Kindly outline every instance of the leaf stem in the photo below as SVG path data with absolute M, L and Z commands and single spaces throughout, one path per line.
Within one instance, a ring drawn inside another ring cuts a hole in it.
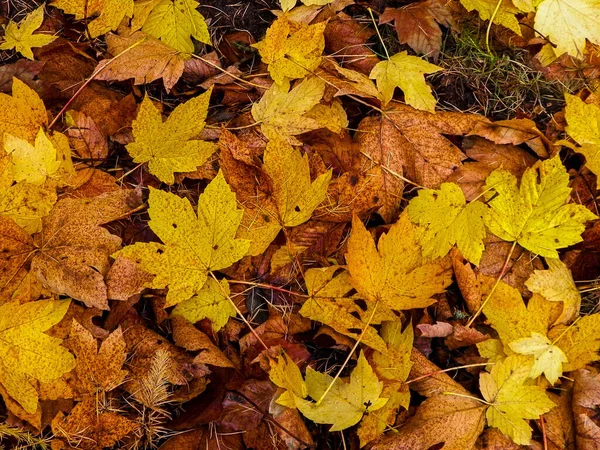
M 390 56 L 384 41 L 381 35 L 376 22 L 371 8 L 369 6 L 368 11 L 369 13 L 374 25 L 379 39 L 384 49 L 386 56 L 389 61 L 390 57 Z
M 467 328 L 471 327 L 476 319 L 481 313 L 488 302 L 494 293 L 501 280 L 506 272 L 511 258 L 517 243 L 517 241 L 514 241 L 508 254 L 502 269 L 491 290 L 476 312 L 469 321 L 466 326 Z
M 234 79 L 240 82 L 263 90 L 267 90 L 267 86 L 262 86 L 245 80 L 235 75 L 230 73 L 225 69 L 202 57 L 192 53 L 191 56 L 196 59 L 200 60 L 206 64 L 220 71 L 224 74 L 229 76 Z
M 310 298 L 308 295 L 299 293 L 289 290 L 276 286 L 267 284 L 248 281 L 240 280 L 228 280 L 229 283 L 247 285 L 249 286 L 262 288 L 266 289 L 273 290 L 288 294 L 306 298 Z
M 498 0 L 495 8 L 491 17 L 490 18 L 487 29 L 486 30 L 486 48 L 488 52 L 488 53 L 492 54 L 489 44 L 489 40 L 491 28 L 493 21 L 498 13 L 503 0 Z
M 477 401 L 488 406 L 493 406 L 493 404 L 488 402 L 484 400 L 473 396 L 451 392 L 442 392 L 443 395 L 448 395 L 465 398 Z
M 230 295 L 225 292 L 221 284 L 212 271 L 209 272 L 209 273 L 219 286 L 223 295 L 226 296 L 242 320 L 249 328 L 251 332 L 258 341 L 266 349 L 264 350 L 269 350 L 269 348 L 260 337 L 256 332 L 252 326 L 239 309 L 235 303 L 232 299 Z
M 474 367 L 478 367 L 496 364 L 487 362 L 485 363 L 477 363 L 460 366 L 445 369 L 441 369 L 437 371 L 429 373 L 407 381 L 404 383 L 407 385 L 436 375 L 456 370 Z
M 337 380 L 348 363 L 354 353 L 358 347 L 368 328 L 371 322 L 378 307 L 379 301 L 377 301 L 369 318 L 355 344 L 350 351 L 346 359 L 329 385 L 325 391 L 316 403 L 317 407 L 323 400 L 330 391 Z

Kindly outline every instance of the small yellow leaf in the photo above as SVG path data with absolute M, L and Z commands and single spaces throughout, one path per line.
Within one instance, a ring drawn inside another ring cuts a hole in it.
M 406 103 L 414 108 L 434 113 L 436 101 L 430 89 L 422 75 L 434 73 L 443 69 L 415 56 L 409 55 L 404 51 L 391 56 L 388 60 L 379 62 L 372 70 L 369 77 L 376 80 L 378 90 L 382 95 L 384 106 L 392 100 L 395 88 L 400 87 L 404 93 Z
M 34 414 L 38 406 L 38 394 L 30 382 L 32 378 L 44 382 L 49 382 L 72 370 L 76 365 L 74 357 L 65 348 L 60 346 L 61 340 L 43 333 L 61 320 L 67 311 L 71 301 L 41 300 L 21 305 L 17 302 L 10 302 L 0 306 L 0 381 L 10 396 L 15 400 L 28 412 Z
M 288 227 L 293 227 L 301 224 L 310 219 L 315 209 L 325 198 L 331 177 L 331 170 L 318 176 L 311 184 L 309 161 L 307 155 L 302 155 L 299 150 L 280 140 L 271 140 L 267 145 L 264 156 L 264 169 L 273 182 L 273 193 L 278 209 L 281 225 Z
M 272 23 L 267 31 L 264 40 L 254 45 L 259 51 L 263 62 L 268 65 L 269 72 L 275 83 L 280 84 L 289 79 L 303 78 L 315 70 L 321 62 L 321 55 L 324 49 L 325 41 L 323 33 L 328 22 L 325 21 L 311 25 L 300 24 L 293 22 L 284 14 Z
M 476 201 L 467 204 L 462 190 L 455 183 L 443 183 L 438 190 L 420 190 L 417 196 L 410 201 L 407 209 L 410 219 L 422 227 L 419 231 L 419 241 L 423 249 L 423 257 L 430 259 L 445 256 L 455 243 L 462 255 L 473 264 L 478 265 L 484 248 L 483 240 L 486 234 L 483 218 L 487 209 L 484 203 Z
M 35 91 L 17 78 L 13 78 L 12 91 L 12 96 L 0 92 L 0 139 L 3 139 L 6 133 L 25 140 L 29 142 L 33 142 L 40 128 L 47 124 L 47 114 L 44 104 Z
M 296 405 L 303 415 L 316 423 L 332 424 L 330 431 L 337 431 L 345 429 L 359 422 L 365 413 L 378 410 L 387 404 L 388 398 L 379 398 L 384 386 L 377 377 L 361 351 L 357 365 L 353 370 L 350 376 L 350 382 L 346 383 L 338 378 L 321 403 L 315 403 L 296 397 Z M 312 399 L 319 400 L 334 379 L 332 376 L 318 372 L 308 367 L 305 380 L 308 394 Z
M 5 134 L 5 150 L 12 158 L 14 180 L 17 182 L 25 181 L 34 185 L 39 186 L 43 185 L 47 179 L 55 175 L 61 165 L 61 161 L 57 160 L 57 151 L 42 129 L 40 129 L 35 140 L 35 146 L 31 145 L 27 141 L 9 134 Z
M 565 52 L 572 56 L 582 59 L 586 45 L 586 39 L 595 44 L 600 44 L 600 0 L 544 0 L 538 3 L 534 26 L 537 31 L 547 37 L 555 46 L 554 50 L 558 57 Z
M 446 287 L 451 284 L 451 273 L 449 263 L 446 259 L 440 259 L 424 264 L 420 247 L 417 243 L 415 229 L 405 212 L 390 229 L 388 233 L 381 236 L 377 248 L 372 237 L 358 218 L 354 218 L 346 258 L 353 285 L 363 297 L 373 302 L 380 301 L 387 307 L 394 310 L 401 310 L 423 308 L 435 302 L 432 296 L 444 292 Z
M 537 419 L 543 414 L 551 410 L 555 405 L 547 396 L 544 388 L 527 383 L 530 367 L 527 363 L 528 358 L 523 356 L 512 356 L 503 361 L 496 362 L 489 373 L 485 372 L 480 375 L 480 389 L 483 396 L 491 405 L 486 412 L 487 421 L 489 425 L 497 428 L 503 433 L 507 435 L 516 443 L 522 445 L 530 445 L 532 430 L 526 420 Z
M 564 302 L 562 314 L 557 319 L 555 323 L 570 323 L 578 316 L 581 303 L 581 295 L 573 279 L 571 272 L 563 262 L 558 259 L 546 258 L 549 270 L 535 270 L 534 272 L 525 283 L 528 289 L 545 297 L 550 302 Z
M 554 158 L 536 163 L 533 167 L 526 169 L 518 188 L 516 178 L 508 171 L 497 169 L 488 176 L 484 187 L 490 208 L 485 218 L 487 226 L 492 233 L 506 241 L 515 241 L 525 248 L 544 257 L 558 258 L 557 249 L 567 247 L 581 241 L 581 234 L 585 228 L 585 223 L 598 217 L 585 207 L 577 204 L 567 204 L 571 190 L 568 186 L 569 176 L 558 155 Z
M 277 360 L 270 359 L 270 366 L 269 377 L 274 384 L 279 387 L 288 390 L 283 395 L 279 396 L 276 402 L 284 406 L 295 408 L 295 397 L 304 398 L 309 394 L 305 383 L 299 368 L 289 357 L 283 350 L 281 354 L 277 355 Z
M 39 187 L 22 181 L 7 188 L 0 188 L 0 216 L 6 216 L 11 218 L 21 227 L 30 234 L 41 231 L 42 225 L 42 218 L 48 215 L 57 200 L 56 189 L 53 187 Z
M 42 25 L 44 14 L 44 4 L 29 14 L 18 24 L 11 20 L 5 27 L 4 41 L 0 46 L 0 50 L 14 49 L 27 58 L 33 60 L 34 58 L 31 48 L 36 47 L 42 47 L 54 41 L 57 37 L 44 34 L 32 34 Z
M 188 172 L 193 171 L 210 157 L 217 148 L 216 144 L 196 139 L 204 127 L 211 93 L 212 89 L 205 93 L 177 106 L 164 123 L 159 111 L 153 104 L 151 100 L 146 96 L 141 104 L 137 117 L 133 122 L 133 129 L 134 141 L 126 146 L 135 163 L 148 163 L 148 171 L 164 182 L 173 185 L 175 172 Z
M 194 53 L 194 46 L 191 37 L 205 44 L 211 44 L 209 32 L 204 18 L 197 10 L 199 3 L 194 0 L 159 0 L 151 10 L 141 30 L 155 37 L 176 50 L 185 53 Z
M 493 17 L 493 23 L 501 25 L 511 30 L 520 36 L 521 32 L 518 19 L 515 16 L 520 13 L 519 9 L 514 6 L 511 0 L 503 0 L 498 9 L 495 13 L 498 2 L 497 0 L 460 0 L 461 4 L 469 11 L 477 10 L 480 18 L 485 21 L 489 20 Z
M 536 332 L 532 332 L 531 337 L 522 338 L 512 342 L 509 345 L 514 352 L 525 355 L 532 355 L 535 359 L 529 375 L 530 378 L 537 378 L 543 373 L 551 384 L 555 384 L 563 372 L 563 368 L 562 364 L 568 362 L 567 357 L 561 349 L 553 344 L 545 335 Z
M 567 133 L 581 146 L 574 149 L 576 151 L 584 155 L 586 159 L 586 165 L 593 173 L 597 175 L 597 187 L 600 188 L 600 107 L 594 104 L 587 104 L 578 97 L 569 94 L 565 94 L 566 105 L 565 112 L 565 118 L 568 124 L 566 128 Z
M 117 28 L 125 16 L 132 17 L 134 4 L 133 0 L 54 0 L 51 5 L 60 9 L 67 14 L 73 14 L 77 20 L 92 19 L 86 24 L 91 38 L 95 38 Z
M 307 113 L 319 103 L 325 91 L 325 82 L 318 78 L 314 77 L 303 80 L 290 91 L 290 84 L 288 80 L 278 84 L 273 84 L 265 93 L 261 99 L 252 106 L 252 115 L 255 121 L 261 125 L 261 130 L 268 139 L 284 139 L 294 145 L 301 145 L 302 143 L 292 136 L 328 126 L 327 122 L 323 123 L 317 118 L 308 117 Z
M 200 196 L 198 201 L 197 216 L 188 200 L 173 194 L 151 188 L 149 203 L 150 227 L 163 243 L 137 243 L 124 248 L 113 256 L 122 256 L 137 262 L 143 270 L 156 276 L 149 287 L 161 289 L 169 286 L 166 301 L 167 308 L 190 298 L 201 291 L 207 280 L 209 271 L 224 269 L 243 257 L 249 249 L 249 241 L 235 238 L 243 213 L 237 206 L 235 195 L 230 189 L 221 172 L 219 173 Z
M 173 311 L 173 316 L 182 316 L 190 322 L 195 323 L 207 317 L 211 321 L 213 330 L 217 332 L 226 324 L 230 317 L 236 317 L 236 311 L 229 299 L 229 283 L 224 279 L 219 283 L 210 277 L 206 282 L 202 289 L 190 298 L 176 305 Z

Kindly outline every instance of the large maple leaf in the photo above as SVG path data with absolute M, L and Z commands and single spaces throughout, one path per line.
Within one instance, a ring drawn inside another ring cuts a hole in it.
M 250 245 L 249 241 L 235 238 L 244 211 L 237 209 L 235 194 L 230 189 L 221 172 L 215 178 L 206 188 L 199 198 L 197 216 L 188 200 L 160 190 L 151 189 L 149 203 L 150 227 L 164 243 L 135 243 L 118 252 L 115 256 L 122 256 L 137 262 L 143 270 L 156 276 L 149 287 L 160 289 L 168 287 L 166 307 L 172 306 L 190 298 L 201 290 L 205 284 L 210 272 L 227 268 L 245 255 Z
M 403 214 L 397 223 L 391 226 L 388 233 L 380 236 L 377 248 L 371 235 L 358 218 L 354 218 L 346 256 L 349 271 L 352 277 L 351 282 L 358 292 L 370 301 L 376 302 L 380 301 L 386 307 L 395 310 L 423 308 L 435 302 L 432 296 L 444 292 L 451 282 L 451 274 L 449 262 L 445 259 L 440 259 L 424 264 L 420 246 L 417 241 L 414 227 L 410 221 L 407 214 Z
M 569 176 L 557 154 L 554 158 L 536 163 L 534 167 L 526 169 L 519 187 L 515 176 L 505 170 L 497 169 L 487 177 L 485 189 L 490 208 L 485 216 L 486 224 L 491 232 L 502 239 L 510 242 L 515 241 L 528 250 L 546 257 L 558 258 L 557 249 L 567 247 L 581 241 L 581 234 L 585 229 L 585 223 L 598 217 L 582 205 L 567 203 L 571 190 L 568 186 Z
M 44 6 L 41 6 L 29 14 L 18 24 L 11 20 L 5 27 L 4 41 L 0 46 L 0 50 L 5 50 L 13 48 L 27 58 L 32 60 L 34 59 L 32 51 L 32 47 L 42 47 L 53 41 L 58 37 L 40 33 L 32 34 L 42 25 L 44 14 Z

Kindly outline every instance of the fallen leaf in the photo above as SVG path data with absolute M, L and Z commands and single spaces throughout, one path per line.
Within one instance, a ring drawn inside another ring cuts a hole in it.
M 408 44 L 414 51 L 434 58 L 438 57 L 442 44 L 442 32 L 439 25 L 449 28 L 455 28 L 455 24 L 450 10 L 438 0 L 427 0 L 409 4 L 400 8 L 386 8 L 379 18 L 379 24 L 394 22 L 396 33 L 401 44 Z
M 536 270 L 525 283 L 528 289 L 532 292 L 539 293 L 548 300 L 554 302 L 563 302 L 563 312 L 555 323 L 561 323 L 566 324 L 570 323 L 578 316 L 581 303 L 581 294 L 576 286 L 570 271 L 563 262 L 558 259 L 547 258 L 546 262 L 548 266 L 548 270 Z
M 331 177 L 331 170 L 319 175 L 311 184 L 310 170 L 308 156 L 302 154 L 287 143 L 280 140 L 270 140 L 265 149 L 263 170 L 270 176 L 273 186 L 273 194 L 278 210 L 280 223 L 284 226 L 289 227 L 297 226 L 309 220 L 317 207 L 325 198 Z
M 421 332 L 421 336 L 428 338 L 437 338 L 446 337 L 453 333 L 453 329 L 452 325 L 446 322 L 438 322 L 434 324 L 421 324 L 417 325 L 417 329 Z
M 411 221 L 420 225 L 420 229 L 417 231 L 418 239 L 423 250 L 423 256 L 428 259 L 433 259 L 446 256 L 454 244 L 464 257 L 472 263 L 478 265 L 484 249 L 483 239 L 486 235 L 484 220 L 487 208 L 485 204 L 478 201 L 474 201 L 467 204 L 461 189 L 454 183 L 442 183 L 439 190 L 420 190 L 417 197 L 413 198 L 408 204 L 407 209 Z
M 403 214 L 397 223 L 391 226 L 388 233 L 380 236 L 377 248 L 372 237 L 359 219 L 354 219 L 346 257 L 349 271 L 352 277 L 351 282 L 358 292 L 371 302 L 379 302 L 393 310 L 401 310 L 426 307 L 436 301 L 432 298 L 435 294 L 443 293 L 451 281 L 449 262 L 442 258 L 429 263 L 423 263 L 421 249 L 416 239 L 414 226 L 410 223 L 407 214 Z
M 382 352 L 386 352 L 386 344 L 371 325 L 381 324 L 384 320 L 391 321 L 396 319 L 395 314 L 380 304 L 375 311 L 373 303 L 360 300 L 360 296 L 351 295 L 351 291 L 354 289 L 350 281 L 349 273 L 338 266 L 333 266 L 326 268 L 315 268 L 307 270 L 304 276 L 309 295 L 299 312 L 303 316 L 330 326 L 339 333 L 357 340 L 362 335 L 361 342 L 370 347 Z
M 44 104 L 35 91 L 17 78 L 13 78 L 12 91 L 12 97 L 6 94 L 0 93 L 0 137 L 4 138 L 5 132 L 29 142 L 34 140 L 41 127 L 47 126 L 47 116 Z
M 99 63 L 96 69 L 98 73 L 95 78 L 99 80 L 118 81 L 134 78 L 135 85 L 146 84 L 161 78 L 168 93 L 182 76 L 184 69 L 184 60 L 179 52 L 155 38 L 140 32 L 136 32 L 128 36 L 120 36 L 109 33 L 105 38 L 108 46 L 108 50 L 114 58 L 104 60 Z
M 99 349 L 96 340 L 89 331 L 82 326 L 75 320 L 73 320 L 69 341 L 69 346 L 77 358 L 77 365 L 75 371 L 77 378 L 77 389 L 80 394 L 86 396 L 90 395 L 94 396 L 101 392 L 109 392 L 117 387 L 122 383 L 128 372 L 121 369 L 127 357 L 126 346 L 121 329 L 119 327 L 105 339 Z
M 304 78 L 318 67 L 325 44 L 323 33 L 328 22 L 323 22 L 312 25 L 299 24 L 289 20 L 288 16 L 284 14 L 273 22 L 267 31 L 264 40 L 252 46 L 258 49 L 262 60 L 267 65 L 271 77 L 277 84 L 281 84 L 288 79 Z
M 571 190 L 568 186 L 569 177 L 558 155 L 546 161 L 540 161 L 532 168 L 526 169 L 518 188 L 517 179 L 510 173 L 501 169 L 495 170 L 486 180 L 486 198 L 490 207 L 485 218 L 486 224 L 490 231 L 500 238 L 510 242 L 515 241 L 527 249 L 544 257 L 558 258 L 557 249 L 566 247 L 581 241 L 581 234 L 585 228 L 585 223 L 598 217 L 582 205 L 566 204 Z
M 11 20 L 8 24 L 4 26 L 4 41 L 0 46 L 0 50 L 5 50 L 14 49 L 30 60 L 34 59 L 32 47 L 43 47 L 56 39 L 58 37 L 39 33 L 33 34 L 42 24 L 44 17 L 44 4 L 30 13 L 17 24 Z
M 31 263 L 31 271 L 51 290 L 56 293 L 70 296 L 85 303 L 89 306 L 108 310 L 107 291 L 104 279 L 110 266 L 110 255 L 120 249 L 121 239 L 100 226 L 125 216 L 138 206 L 140 201 L 138 194 L 129 190 L 119 190 L 89 199 L 62 199 L 55 205 L 50 215 L 43 219 L 42 232 L 34 236 L 36 248 Z
M 548 333 L 548 338 L 564 352 L 568 360 L 563 366 L 564 371 L 567 372 L 583 368 L 589 363 L 600 360 L 600 314 L 596 313 L 585 316 L 582 316 L 581 319 L 568 326 L 564 325 L 558 325 L 552 328 Z
M 569 94 L 565 94 L 566 105 L 565 112 L 565 118 L 568 124 L 566 128 L 567 133 L 581 146 L 574 148 L 575 151 L 584 155 L 586 159 L 586 165 L 595 175 L 600 175 L 600 107 L 592 103 L 588 105 L 578 97 Z M 597 177 L 597 187 L 600 187 L 600 177 Z
M 333 386 L 321 403 L 315 403 L 296 397 L 296 406 L 304 416 L 317 423 L 332 424 L 331 431 L 338 431 L 349 427 L 359 422 L 365 412 L 375 411 L 384 406 L 388 399 L 380 397 L 383 387 L 383 383 L 379 382 L 371 367 L 361 351 L 357 365 L 353 370 L 350 376 L 350 382 L 346 383 L 339 378 L 335 380 L 329 375 L 318 372 L 309 367 L 307 368 L 305 381 L 309 397 L 318 401 L 332 382 Z
M 300 145 L 301 143 L 295 136 L 316 129 L 337 126 L 334 113 L 329 117 L 322 116 L 310 117 L 308 113 L 318 105 L 325 91 L 325 82 L 317 77 L 312 77 L 301 81 L 290 90 L 290 84 L 287 80 L 279 84 L 273 84 L 258 102 L 252 106 L 252 115 L 255 121 L 260 124 L 262 133 L 270 140 L 286 140 L 293 145 Z
M 237 209 L 235 195 L 230 189 L 221 173 L 208 185 L 198 201 L 197 215 L 188 200 L 160 190 L 151 189 L 149 204 L 150 226 L 164 244 L 140 242 L 126 247 L 114 255 L 125 257 L 137 262 L 143 270 L 156 276 L 148 287 L 156 289 L 169 287 L 165 307 L 169 307 L 188 299 L 199 293 L 207 281 L 209 272 L 226 268 L 243 257 L 249 249 L 249 241 L 234 238 L 242 218 L 242 211 Z
M 432 94 L 431 89 L 426 83 L 423 75 L 434 73 L 442 69 L 417 57 L 408 54 L 404 51 L 391 56 L 388 60 L 379 62 L 370 73 L 369 77 L 376 80 L 378 90 L 382 95 L 382 99 L 383 105 L 386 105 L 392 100 L 395 87 L 400 87 L 404 94 L 405 102 L 409 105 L 417 109 L 434 113 L 436 101 Z
M 57 200 L 56 189 L 53 187 L 41 187 L 30 184 L 26 182 L 20 182 L 6 188 L 0 187 L 0 216 L 8 217 L 14 220 L 18 225 L 31 234 L 41 231 L 42 227 L 42 219 L 49 214 Z
M 547 37 L 555 45 L 553 49 L 558 56 L 565 53 L 578 58 L 582 57 L 586 44 L 586 39 L 595 44 L 600 44 L 600 30 L 597 25 L 600 21 L 600 2 L 596 0 L 545 0 L 538 3 L 534 25 L 535 29 Z
M 134 4 L 133 0 L 53 0 L 51 5 L 62 10 L 67 14 L 73 14 L 77 20 L 87 19 L 92 19 L 86 25 L 91 38 L 95 38 L 117 28 L 125 16 L 132 17 L 133 13 Z
M 530 368 L 523 356 L 512 356 L 503 361 L 496 362 L 489 373 L 485 372 L 480 375 L 480 387 L 483 397 L 491 404 L 486 413 L 488 425 L 497 428 L 512 439 L 516 444 L 527 445 L 531 444 L 532 430 L 526 421 L 529 419 L 536 419 L 543 414 L 551 410 L 556 405 L 547 396 L 544 388 L 526 383 Z
M 31 145 L 27 141 L 7 133 L 4 137 L 4 147 L 6 152 L 10 155 L 12 162 L 12 173 L 16 182 L 25 181 L 34 185 L 39 186 L 43 185 L 46 179 L 53 177 L 57 172 L 61 165 L 61 161 L 57 160 L 58 157 L 57 150 L 41 128 L 37 134 L 35 141 L 35 146 Z
M 143 23 L 142 31 L 155 37 L 167 45 L 182 53 L 194 53 L 194 44 L 191 39 L 192 37 L 198 41 L 205 44 L 211 45 L 210 35 L 204 18 L 197 10 L 199 3 L 194 0 L 178 0 L 177 3 L 171 0 L 159 0 L 148 3 L 152 7 L 148 14 L 142 17 Z
M 62 319 L 69 307 L 70 301 L 41 300 L 21 305 L 17 302 L 8 302 L 0 307 L 0 351 L 2 355 L 0 366 L 0 381 L 9 395 L 21 405 L 28 413 L 32 414 L 36 412 L 38 405 L 38 395 L 30 380 L 35 379 L 44 382 L 49 382 L 72 370 L 75 366 L 75 359 L 65 348 L 60 346 L 61 340 L 43 333 Z
M 191 172 L 204 163 L 216 151 L 216 144 L 196 139 L 204 127 L 212 89 L 205 93 L 177 106 L 164 123 L 159 111 L 148 97 L 144 97 L 136 118 L 133 122 L 133 130 L 134 142 L 127 145 L 127 150 L 135 163 L 148 163 L 148 170 L 163 182 L 174 184 L 174 172 Z
M 519 9 L 509 0 L 502 0 L 498 9 L 496 6 L 498 2 L 495 0 L 460 0 L 460 3 L 469 11 L 476 10 L 480 18 L 485 21 L 493 18 L 493 22 L 509 29 L 521 37 L 521 32 L 518 20 L 515 16 L 520 13 Z
M 529 375 L 530 378 L 536 378 L 543 374 L 551 384 L 555 384 L 563 372 L 562 364 L 568 362 L 567 357 L 564 352 L 544 335 L 536 332 L 532 332 L 531 337 L 520 338 L 510 343 L 509 346 L 514 352 L 525 355 L 532 355 L 535 359 Z
M 584 450 L 597 450 L 600 434 L 600 427 L 594 419 L 598 405 L 600 405 L 600 376 L 596 371 L 586 370 L 579 370 L 575 373 L 573 387 L 573 411 L 576 433 L 576 440 L 577 448 Z

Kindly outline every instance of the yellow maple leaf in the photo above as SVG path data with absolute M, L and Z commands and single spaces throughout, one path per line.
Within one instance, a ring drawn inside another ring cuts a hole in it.
M 0 307 L 0 382 L 11 397 L 15 400 L 28 412 L 34 414 L 38 406 L 38 394 L 30 382 L 31 378 L 44 382 L 49 382 L 72 370 L 76 365 L 74 357 L 64 348 L 60 346 L 61 340 L 47 335 L 43 333 L 61 320 L 67 311 L 70 301 L 42 300 L 21 305 L 17 302 L 8 302 Z
M 31 145 L 27 141 L 9 134 L 5 134 L 4 145 L 5 150 L 11 157 L 13 166 L 12 171 L 15 182 L 25 181 L 32 184 L 39 186 L 43 185 L 47 178 L 54 176 L 57 172 L 61 165 L 61 161 L 57 160 L 57 151 L 53 144 L 41 128 L 37 134 L 35 141 L 35 146 Z
M 586 39 L 595 44 L 600 44 L 600 0 L 544 0 L 538 3 L 534 26 L 537 31 L 548 38 L 555 46 L 554 51 L 558 57 L 566 52 L 570 55 L 582 59 L 586 45 Z
M 504 345 L 504 351 L 508 354 L 513 354 L 509 344 L 523 338 L 530 338 L 533 332 L 546 336 L 555 316 L 556 304 L 548 301 L 539 295 L 534 295 L 526 306 L 518 290 L 501 281 L 496 288 L 483 309 L 484 313 Z M 493 281 L 488 280 L 482 287 L 482 294 L 487 295 L 491 288 Z
M 498 9 L 495 13 L 498 2 L 497 0 L 460 0 L 460 3 L 469 11 L 476 10 L 483 21 L 489 20 L 493 17 L 493 23 L 501 25 L 511 30 L 520 36 L 521 32 L 518 19 L 515 16 L 520 13 L 519 9 L 509 0 L 502 0 Z
M 530 384 L 528 378 L 530 367 L 526 362 L 527 358 L 522 356 L 512 356 L 503 361 L 496 362 L 489 373 L 483 372 L 480 376 L 480 389 L 483 396 L 490 405 L 486 412 L 487 421 L 489 425 L 495 427 L 508 436 L 516 443 L 522 445 L 530 445 L 532 430 L 526 420 L 537 419 L 543 414 L 551 410 L 555 405 L 548 397 L 543 388 Z
M 53 187 L 40 187 L 25 182 L 21 182 L 5 188 L 0 187 L 0 216 L 6 216 L 11 218 L 21 227 L 30 234 L 41 231 L 42 225 L 42 218 L 48 215 L 57 200 L 56 189 Z
M 593 362 L 600 360 L 600 314 L 596 313 L 582 317 L 570 325 L 558 325 L 553 327 L 548 333 L 548 338 L 563 351 L 568 360 L 563 366 L 564 371 L 568 372 L 580 369 Z
M 304 80 L 290 89 L 290 84 L 287 79 L 280 84 L 274 84 L 268 89 L 260 100 L 252 106 L 252 115 L 255 121 L 260 124 L 262 133 L 269 139 L 284 139 L 294 145 L 303 144 L 293 136 L 321 128 L 329 128 L 335 132 L 339 132 L 339 123 L 346 120 L 344 110 L 329 108 L 328 116 L 322 113 L 315 117 L 310 117 L 309 113 L 313 108 L 317 107 L 325 91 L 325 82 L 317 77 L 313 77 Z
M 161 289 L 168 286 L 169 290 L 166 297 L 166 307 L 172 306 L 190 298 L 201 291 L 207 280 L 209 272 L 226 268 L 243 257 L 249 249 L 250 241 L 234 238 L 242 218 L 243 211 L 238 209 L 235 195 L 230 189 L 221 172 L 219 173 L 200 196 L 198 201 L 197 216 L 188 200 L 173 194 L 151 188 L 149 202 L 150 227 L 163 243 L 136 243 L 127 247 L 116 253 L 113 257 L 122 256 L 137 262 L 143 270 L 156 276 L 148 287 Z
M 362 333 L 361 342 L 370 347 L 383 352 L 387 350 L 386 344 L 373 327 L 369 326 L 362 335 L 363 331 L 367 324 L 376 325 L 386 321 L 397 320 L 396 315 L 386 307 L 379 305 L 375 311 L 373 302 L 366 302 L 358 296 L 349 294 L 354 288 L 350 283 L 349 274 L 337 265 L 325 268 L 317 268 L 309 269 L 305 274 L 305 282 L 309 295 L 299 312 L 303 316 L 330 326 L 338 332 L 357 340 Z
M 209 32 L 204 18 L 197 10 L 199 3 L 194 0 L 159 0 L 151 3 L 151 7 L 148 9 L 142 29 L 142 31 L 155 37 L 171 47 L 183 53 L 194 53 L 194 44 L 191 37 L 205 44 L 211 44 Z
M 434 113 L 436 101 L 431 91 L 431 88 L 426 83 L 423 75 L 434 73 L 443 69 L 416 56 L 408 55 L 406 51 L 402 51 L 392 56 L 387 60 L 379 62 L 372 70 L 369 77 L 376 80 L 377 87 L 382 96 L 382 101 L 385 106 L 392 100 L 395 88 L 398 87 L 403 91 L 406 103 L 414 108 Z
M 44 7 L 43 5 L 38 8 L 29 14 L 18 24 L 11 20 L 8 24 L 4 26 L 5 33 L 4 37 L 4 41 L 0 46 L 0 50 L 14 49 L 27 58 L 33 60 L 34 58 L 31 48 L 36 47 L 42 47 L 54 41 L 57 37 L 44 34 L 33 34 L 42 24 L 44 16 Z
M 508 171 L 497 169 L 488 176 L 484 187 L 490 208 L 485 217 L 486 225 L 492 233 L 506 241 L 515 241 L 525 248 L 544 257 L 558 258 L 557 249 L 567 247 L 581 241 L 581 234 L 585 228 L 585 223 L 598 217 L 585 207 L 577 204 L 567 204 L 571 190 L 568 186 L 569 176 L 560 160 L 560 155 L 551 159 L 537 162 L 533 167 L 526 169 L 518 188 L 516 178 Z
M 217 332 L 226 324 L 230 317 L 235 317 L 237 312 L 229 300 L 229 284 L 225 279 L 218 282 L 211 278 L 209 278 L 201 289 L 190 298 L 177 304 L 173 312 L 173 316 L 182 316 L 190 322 L 195 323 L 205 318 L 210 319 L 214 331 Z
M 44 104 L 35 91 L 17 78 L 13 78 L 12 91 L 12 96 L 0 92 L 0 139 L 3 139 L 6 133 L 28 141 L 33 142 L 40 128 L 47 124 L 47 116 Z
M 525 355 L 532 355 L 535 359 L 529 375 L 530 378 L 537 378 L 543 373 L 549 382 L 552 384 L 556 383 L 563 372 L 563 363 L 569 362 L 563 351 L 555 345 L 543 334 L 532 332 L 530 337 L 521 338 L 510 343 L 509 346 L 514 352 Z
M 205 93 L 177 106 L 164 123 L 161 114 L 146 95 L 132 124 L 134 141 L 125 147 L 136 163 L 148 163 L 148 171 L 164 182 L 170 184 L 174 184 L 174 172 L 193 172 L 198 166 L 202 165 L 217 148 L 216 144 L 196 139 L 204 127 L 212 88 Z
M 570 323 L 578 316 L 581 303 L 581 295 L 573 279 L 571 272 L 563 262 L 558 259 L 546 258 L 546 262 L 548 266 L 548 270 L 535 270 L 525 284 L 530 291 L 540 294 L 549 301 L 556 302 L 564 302 L 562 314 L 557 318 L 555 323 Z
M 323 33 L 327 24 L 326 21 L 311 25 L 301 24 L 293 22 L 284 14 L 274 21 L 267 31 L 264 39 L 253 46 L 258 49 L 263 62 L 268 65 L 269 72 L 275 83 L 280 84 L 284 82 L 286 78 L 291 79 L 303 78 L 315 70 L 321 62 L 321 55 L 324 49 L 325 41 Z
M 438 190 L 420 190 L 417 197 L 413 198 L 406 208 L 412 222 L 420 224 L 419 235 L 419 240 L 425 258 L 432 259 L 445 256 L 455 243 L 462 255 L 473 264 L 478 265 L 484 248 L 483 240 L 486 235 L 485 225 L 483 218 L 487 209 L 484 203 L 476 201 L 467 204 L 463 193 L 459 186 L 453 183 L 443 183 Z
M 378 410 L 386 404 L 389 399 L 380 397 L 383 387 L 361 351 L 356 367 L 351 372 L 349 384 L 338 378 L 331 389 L 320 403 L 316 403 L 296 397 L 295 401 L 298 409 L 309 419 L 316 423 L 332 424 L 330 431 L 337 431 L 345 429 L 359 422 L 365 413 Z M 308 394 L 311 398 L 318 401 L 334 380 L 332 376 L 318 372 L 308 367 L 306 373 L 305 381 Z
M 360 220 L 355 217 L 352 224 L 352 231 L 348 244 L 348 251 L 346 258 L 353 285 L 360 294 L 370 301 L 381 301 L 383 305 L 393 310 L 401 310 L 423 308 L 435 302 L 432 296 L 444 292 L 446 287 L 451 284 L 451 273 L 449 263 L 446 259 L 440 259 L 424 264 L 420 246 L 417 241 L 415 230 L 407 214 L 403 213 L 396 224 L 391 226 L 388 233 L 381 236 L 377 248 L 373 239 Z
M 133 0 L 54 0 L 51 5 L 60 9 L 67 14 L 73 14 L 77 20 L 88 19 L 92 19 L 86 24 L 91 38 L 95 38 L 117 28 L 125 16 L 132 17 L 134 4 Z
M 311 183 L 309 162 L 307 154 L 303 155 L 299 150 L 280 140 L 271 140 L 267 145 L 264 155 L 264 170 L 270 177 L 273 183 L 273 196 L 276 202 L 281 225 L 288 227 L 293 227 L 301 224 L 310 219 L 315 209 L 325 198 L 332 173 L 330 170 L 320 175 Z
M 600 188 L 600 107 L 594 104 L 587 104 L 578 97 L 569 94 L 565 94 L 566 105 L 565 112 L 565 118 L 567 122 L 566 132 L 581 146 L 573 149 L 586 157 L 586 165 L 593 173 L 597 175 L 597 188 Z
M 283 350 L 277 355 L 277 359 L 269 358 L 270 365 L 269 378 L 275 385 L 286 390 L 276 400 L 277 403 L 291 408 L 295 408 L 295 398 L 305 399 L 308 394 L 307 388 L 299 368 L 289 357 Z

